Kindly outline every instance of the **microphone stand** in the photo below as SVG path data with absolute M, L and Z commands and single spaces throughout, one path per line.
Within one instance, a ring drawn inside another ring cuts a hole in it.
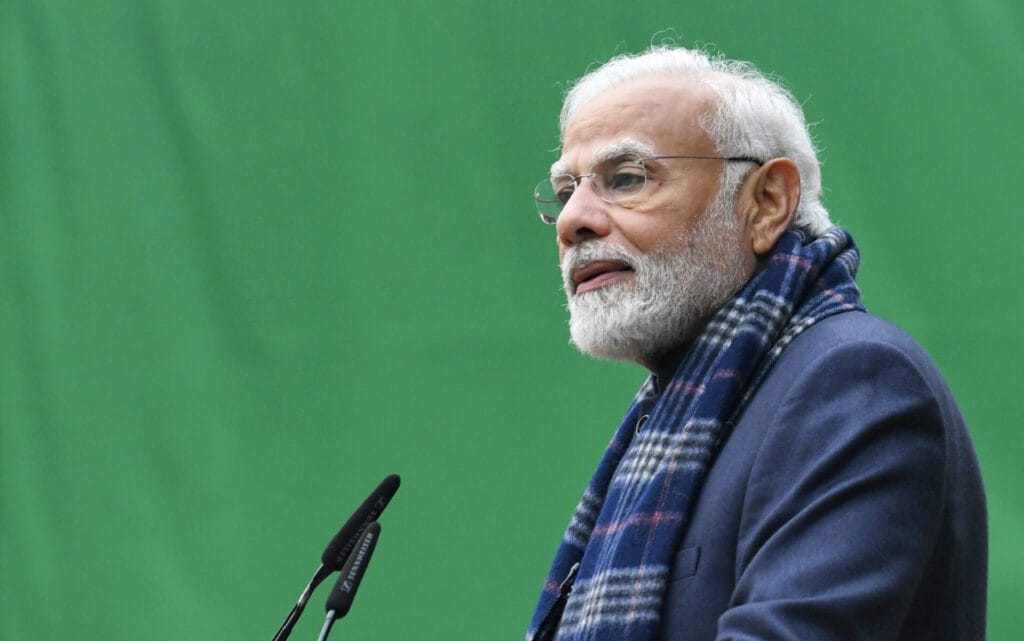
M 317 641 L 326 641 L 327 637 L 336 618 L 336 611 L 332 609 L 327 612 L 326 619 L 318 637 Z
M 273 641 L 285 641 L 289 636 L 294 626 L 300 617 L 314 590 L 331 572 L 322 564 L 321 564 L 306 587 L 301 594 L 298 600 L 280 628 L 273 638 Z

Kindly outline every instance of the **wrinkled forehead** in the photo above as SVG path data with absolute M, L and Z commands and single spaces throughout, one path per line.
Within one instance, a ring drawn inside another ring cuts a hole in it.
M 589 157 L 581 162 L 588 162 L 587 167 L 592 168 L 605 162 L 629 155 L 634 155 L 644 157 L 656 155 L 655 148 L 649 144 L 633 138 L 625 138 L 599 147 Z M 570 162 L 563 157 L 553 163 L 550 170 L 550 176 L 572 174 L 574 169 Z

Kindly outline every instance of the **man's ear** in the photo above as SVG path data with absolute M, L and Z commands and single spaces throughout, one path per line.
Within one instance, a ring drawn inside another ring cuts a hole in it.
M 748 177 L 744 197 L 743 212 L 747 219 L 748 240 L 755 255 L 762 256 L 771 251 L 780 237 L 789 227 L 800 199 L 800 174 L 794 162 L 787 158 L 775 158 L 763 164 Z

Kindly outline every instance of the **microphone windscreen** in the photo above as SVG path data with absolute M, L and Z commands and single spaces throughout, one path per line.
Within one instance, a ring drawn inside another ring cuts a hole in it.
M 352 553 L 342 569 L 339 577 L 327 600 L 325 610 L 329 612 L 333 610 L 335 619 L 345 616 L 350 609 L 360 583 L 379 539 L 380 531 L 380 524 L 375 521 L 368 525 L 354 548 Z
M 329 573 L 337 570 L 345 564 L 361 535 L 368 525 L 377 520 L 397 491 L 400 485 L 400 476 L 393 474 L 385 478 L 352 515 L 330 542 L 322 554 L 321 561 L 324 567 Z

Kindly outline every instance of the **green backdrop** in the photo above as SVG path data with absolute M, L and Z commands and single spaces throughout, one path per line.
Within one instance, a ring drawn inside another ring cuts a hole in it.
M 1022 360 L 1019 175 L 1024 95 L 1024 9 L 1013 0 L 779 3 L 463 2 L 181 2 L 6 0 L 0 14 L 0 639 L 269 639 L 304 585 L 326 541 L 380 477 L 398 471 L 405 483 L 383 520 L 381 543 L 352 613 L 332 635 L 357 639 L 520 639 L 562 530 L 643 370 L 585 359 L 568 346 L 552 230 L 537 222 L 529 192 L 555 157 L 557 112 L 565 82 L 617 52 L 641 49 L 667 27 L 685 44 L 709 43 L 782 76 L 804 105 L 822 147 L 827 205 L 863 247 L 862 287 L 870 309 L 911 331 L 931 352 L 950 381 L 973 432 L 987 485 L 991 518 L 990 639 L 1017 639 L 1024 559 L 1019 471 L 1024 449 L 1018 428 Z M 292 638 L 315 639 L 326 593 L 317 595 Z

